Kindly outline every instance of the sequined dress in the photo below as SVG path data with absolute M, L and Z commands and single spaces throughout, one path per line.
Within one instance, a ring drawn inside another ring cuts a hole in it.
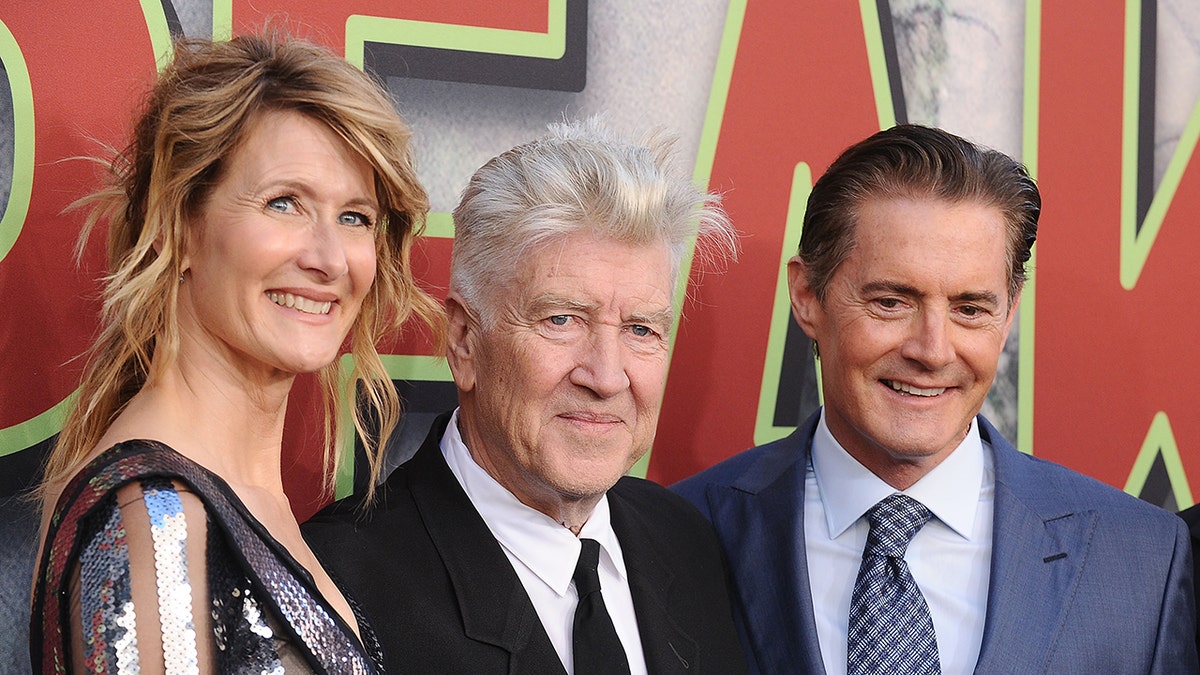
M 34 672 L 67 672 L 82 662 L 88 672 L 139 673 L 138 638 L 127 529 L 142 524 L 125 517 L 117 496 L 138 489 L 148 515 L 164 657 L 167 673 L 196 673 L 211 668 L 218 673 L 383 673 L 381 651 L 373 633 L 350 600 L 366 649 L 320 595 L 310 575 L 255 519 L 223 480 L 159 442 L 138 440 L 119 444 L 100 455 L 70 481 L 55 507 L 37 574 L 32 605 L 30 648 Z M 199 497 L 207 519 L 204 564 L 191 566 L 208 570 L 204 578 L 196 579 L 189 571 L 186 520 L 180 495 L 183 490 Z M 192 600 L 194 583 L 207 583 L 211 635 L 198 635 L 193 621 Z M 198 663 L 197 640 L 211 640 L 211 663 Z M 82 645 L 71 640 L 73 618 L 82 637 Z M 72 617 L 72 605 L 78 606 L 81 615 Z

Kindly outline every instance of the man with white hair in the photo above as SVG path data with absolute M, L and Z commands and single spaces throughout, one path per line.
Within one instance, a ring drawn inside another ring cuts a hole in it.
M 459 395 L 459 409 L 437 421 L 421 449 L 380 486 L 378 501 L 360 515 L 356 499 L 334 505 L 306 525 L 306 536 L 372 619 L 392 670 L 403 672 L 456 673 L 739 673 L 745 668 L 732 621 L 723 562 L 713 530 L 692 506 L 661 486 L 624 475 L 652 446 L 665 382 L 676 279 L 690 242 L 726 257 L 735 253 L 734 231 L 714 198 L 668 170 L 670 144 L 656 139 L 643 145 L 624 143 L 595 122 L 555 125 L 547 137 L 513 148 L 488 162 L 473 177 L 454 213 L 456 234 L 446 306 L 449 322 L 447 357 Z

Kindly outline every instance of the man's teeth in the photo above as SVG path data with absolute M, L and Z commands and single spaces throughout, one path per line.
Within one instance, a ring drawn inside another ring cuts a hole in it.
M 305 313 L 314 314 L 328 314 L 332 306 L 332 302 L 320 302 L 288 293 L 269 292 L 267 295 L 271 301 L 281 306 L 292 308 Z
M 891 388 L 897 391 L 911 395 L 929 397 L 940 395 L 947 389 L 943 388 L 924 389 L 912 386 L 904 383 L 893 381 L 886 381 Z

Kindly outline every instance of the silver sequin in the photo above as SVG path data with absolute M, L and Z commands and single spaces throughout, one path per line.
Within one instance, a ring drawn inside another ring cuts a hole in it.
M 90 671 L 123 674 L 139 672 L 136 633 L 128 574 L 129 558 L 122 513 L 113 505 L 104 524 L 80 552 L 80 623 L 83 637 L 84 663 Z
M 71 649 L 79 648 L 81 660 L 96 658 L 88 672 L 138 673 L 138 644 L 125 529 L 114 497 L 123 485 L 140 484 L 150 520 L 162 638 L 168 672 L 197 673 L 197 641 L 211 639 L 214 649 L 213 672 L 277 675 L 287 672 L 382 673 L 382 657 L 377 638 L 360 619 L 361 644 L 323 601 L 308 575 L 246 510 L 229 487 L 218 478 L 162 444 L 152 441 L 131 441 L 110 448 L 71 480 L 52 514 L 45 557 L 39 570 L 32 603 L 36 617 L 29 641 L 36 671 L 68 672 Z M 208 607 L 199 609 L 211 617 L 211 630 L 199 637 L 192 622 L 192 580 L 188 572 L 186 524 L 174 481 L 183 482 L 204 503 L 207 535 L 203 560 L 194 561 L 207 572 Z M 65 641 L 71 620 L 62 614 L 70 604 L 72 570 L 79 572 L 84 643 L 71 648 Z
M 187 530 L 181 501 L 178 494 L 167 480 L 144 480 L 143 485 L 144 501 L 149 512 L 154 551 L 160 622 L 164 650 L 166 673 L 170 675 L 199 675 L 195 630 L 192 617 L 192 591 L 188 573 L 186 548 Z

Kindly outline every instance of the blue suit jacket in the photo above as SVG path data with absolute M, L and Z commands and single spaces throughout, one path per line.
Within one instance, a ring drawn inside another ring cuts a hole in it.
M 1067 468 L 1017 452 L 982 416 L 977 417 L 982 435 L 995 451 L 995 488 L 992 566 L 982 646 L 976 673 L 1196 673 L 1197 667 L 1191 552 L 1187 529 L 1178 517 Z M 823 673 L 807 571 L 803 509 L 807 463 L 819 412 L 787 438 L 746 451 L 674 486 L 714 523 L 729 561 L 736 623 L 753 672 L 777 675 L 789 673 Z

